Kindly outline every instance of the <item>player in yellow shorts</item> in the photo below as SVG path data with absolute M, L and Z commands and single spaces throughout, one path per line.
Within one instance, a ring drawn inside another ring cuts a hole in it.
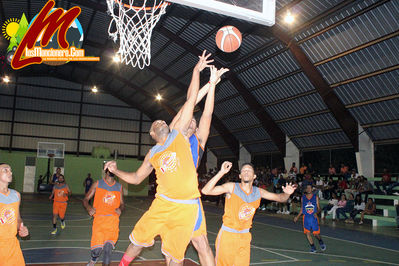
M 10 166 L 4 163 L 0 163 L 0 266 L 21 266 L 25 265 L 24 257 L 23 257 L 19 242 L 16 237 L 17 231 L 20 237 L 26 237 L 29 233 L 27 227 L 24 226 L 19 212 L 20 200 L 20 194 L 16 191 L 7 187 L 12 181 L 12 171 Z
M 232 162 L 224 162 L 219 173 L 212 178 L 202 189 L 202 193 L 208 195 L 217 195 L 226 194 L 225 211 L 223 218 L 223 224 L 218 234 L 215 245 L 216 251 L 216 266 L 247 266 L 250 262 L 250 251 L 251 233 L 249 232 L 252 225 L 252 220 L 257 208 L 259 207 L 261 198 L 274 201 L 282 202 L 286 202 L 291 194 L 295 191 L 296 185 L 287 184 L 283 189 L 284 193 L 277 194 L 269 192 L 261 188 L 253 186 L 253 182 L 256 177 L 253 166 L 249 163 L 243 164 L 239 176 L 242 182 L 238 183 L 229 182 L 216 187 L 217 182 L 231 169 Z
M 53 205 L 53 229 L 51 233 L 52 235 L 56 235 L 57 233 L 57 220 L 59 216 L 61 220 L 61 228 L 64 229 L 66 225 L 65 224 L 65 215 L 67 207 L 68 197 L 69 196 L 71 195 L 71 191 L 65 181 L 65 177 L 61 174 L 60 174 L 57 181 L 54 186 L 51 194 L 49 198 L 54 200 Z
M 189 127 L 185 135 L 189 139 L 192 157 L 196 168 L 198 168 L 200 163 L 209 134 L 212 118 L 214 108 L 215 88 L 221 77 L 229 69 L 223 68 L 217 70 L 214 66 L 210 66 L 210 73 L 211 71 L 209 82 L 203 87 L 201 89 L 198 94 L 196 104 L 200 102 L 205 95 L 207 95 L 202 115 L 200 119 L 199 125 L 197 128 L 197 121 L 193 116 Z M 203 209 L 202 202 L 200 201 L 201 206 L 199 215 L 201 217 L 200 221 L 195 227 L 192 239 L 192 243 L 198 253 L 200 264 L 206 266 L 213 266 L 215 262 L 212 250 L 209 245 L 207 235 L 205 215 Z M 179 119 L 181 113 L 181 109 L 171 123 L 169 127 L 173 127 L 175 122 Z M 192 91 L 188 91 L 187 96 L 188 98 L 191 92 Z
M 160 235 L 162 240 L 162 253 L 171 260 L 169 265 L 183 265 L 184 255 L 194 230 L 200 211 L 200 204 L 196 169 L 192 158 L 189 140 L 184 134 L 190 125 L 199 88 L 200 72 L 213 60 L 207 60 L 209 56 L 205 56 L 205 50 L 193 71 L 193 75 L 189 90 L 191 92 L 183 107 L 179 118 L 173 127 L 169 128 L 165 121 L 158 120 L 152 123 L 150 134 L 157 144 L 147 154 L 143 163 L 136 172 L 130 173 L 119 170 L 115 161 L 109 162 L 104 166 L 113 173 L 127 182 L 133 184 L 140 184 L 155 168 L 157 179 L 157 194 L 150 208 L 137 223 L 129 237 L 132 242 L 127 249 L 119 265 L 128 265 L 133 259 L 139 255 L 143 248 L 153 245 L 155 236 Z

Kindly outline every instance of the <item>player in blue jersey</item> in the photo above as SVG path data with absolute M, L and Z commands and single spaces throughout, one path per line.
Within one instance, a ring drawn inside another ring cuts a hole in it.
M 316 249 L 311 233 L 312 232 L 315 237 L 319 242 L 320 248 L 322 251 L 326 250 L 326 246 L 321 238 L 320 233 L 319 220 L 317 215 L 321 210 L 318 196 L 312 193 L 312 185 L 308 184 L 306 187 L 305 193 L 302 197 L 301 202 L 301 210 L 298 215 L 294 219 L 295 223 L 303 213 L 303 221 L 304 233 L 305 233 L 311 248 L 310 252 L 315 253 Z

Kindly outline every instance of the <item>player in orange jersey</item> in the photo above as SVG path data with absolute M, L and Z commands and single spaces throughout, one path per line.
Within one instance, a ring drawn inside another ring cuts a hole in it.
M 110 265 L 111 261 L 111 254 L 119 237 L 119 217 L 124 209 L 123 192 L 121 184 L 115 181 L 114 174 L 111 173 L 106 169 L 104 178 L 98 181 L 93 184 L 83 200 L 83 204 L 90 216 L 94 216 L 92 231 L 91 248 L 91 261 L 86 265 L 91 266 L 95 265 L 102 252 L 104 252 L 103 259 L 103 265 Z M 94 196 L 93 208 L 89 203 L 90 199 Z
M 230 266 L 234 265 L 245 266 L 250 264 L 250 244 L 252 236 L 249 231 L 252 225 L 253 217 L 260 204 L 261 198 L 273 201 L 282 202 L 286 202 L 291 194 L 295 191 L 296 185 L 287 184 L 286 186 L 283 186 L 283 193 L 277 194 L 269 192 L 261 188 L 253 186 L 253 182 L 256 177 L 253 165 L 249 163 L 243 164 L 239 177 L 242 181 L 239 183 L 228 182 L 222 185 L 216 186 L 217 182 L 227 173 L 229 172 L 232 166 L 232 162 L 224 162 L 219 173 L 214 176 L 202 189 L 202 193 L 206 195 L 217 195 L 226 194 L 225 211 L 223 218 L 223 224 L 218 234 L 215 245 L 216 249 L 216 266 Z
M 18 266 L 25 265 L 24 257 L 23 257 L 19 242 L 15 235 L 18 233 L 20 237 L 25 237 L 29 235 L 28 229 L 24 225 L 19 213 L 20 199 L 21 199 L 20 194 L 16 191 L 7 187 L 12 181 L 12 171 L 10 166 L 4 163 L 0 163 L 0 266 Z
M 160 235 L 162 239 L 162 253 L 172 260 L 167 265 L 183 265 L 185 251 L 189 243 L 196 225 L 202 222 L 196 169 L 192 158 L 189 140 L 184 134 L 187 130 L 191 122 L 199 88 L 200 73 L 212 60 L 208 60 L 210 54 L 206 55 L 204 51 L 193 71 L 192 80 L 189 87 L 190 95 L 182 108 L 181 115 L 173 127 L 169 128 L 165 121 L 158 120 L 152 123 L 150 134 L 157 144 L 147 154 L 143 163 L 136 172 L 128 173 L 117 169 L 116 162 L 108 162 L 105 167 L 127 182 L 133 184 L 140 184 L 155 168 L 157 179 L 157 194 L 150 208 L 136 224 L 130 236 L 131 242 L 119 265 L 128 265 L 134 258 L 138 256 L 144 247 L 153 246 L 155 236 Z
M 197 128 L 197 120 L 193 116 L 189 127 L 185 135 L 189 139 L 192 156 L 196 168 L 198 168 L 200 163 L 209 134 L 214 106 L 215 90 L 216 84 L 220 82 L 221 76 L 230 69 L 222 68 L 218 70 L 214 66 L 210 66 L 210 72 L 211 72 L 209 81 L 206 85 L 202 87 L 198 94 L 196 104 L 200 102 L 205 95 L 207 95 L 204 108 Z M 196 227 L 191 241 L 198 253 L 200 264 L 206 266 L 213 266 L 215 262 L 212 250 L 209 245 L 207 235 L 205 214 L 203 210 L 202 201 L 201 204 L 201 209 L 202 223 L 197 225 Z M 182 110 L 180 110 L 171 123 L 169 127 L 173 127 L 175 122 L 179 119 Z M 187 98 L 188 99 L 192 91 L 188 91 Z M 168 261 L 171 258 L 166 257 Z
M 66 225 L 65 224 L 65 215 L 67 207 L 68 197 L 69 196 L 71 195 L 71 191 L 65 181 L 65 177 L 61 174 L 60 174 L 57 181 L 54 186 L 51 194 L 49 198 L 50 200 L 54 199 L 53 206 L 53 220 L 52 218 L 53 226 L 53 230 L 50 234 L 55 235 L 57 234 L 57 220 L 59 216 L 61 220 L 61 228 L 64 229 Z

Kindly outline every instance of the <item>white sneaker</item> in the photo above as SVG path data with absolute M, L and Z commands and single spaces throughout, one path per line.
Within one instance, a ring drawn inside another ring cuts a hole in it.
M 360 220 L 359 225 L 363 224 L 363 221 L 361 221 Z
M 399 192 L 393 192 L 395 193 L 391 193 L 394 195 L 399 196 Z
M 291 212 L 287 210 L 285 213 L 285 214 L 289 215 L 290 213 Z
M 283 213 L 279 210 L 275 213 L 279 214 Z
M 267 209 L 264 207 L 262 207 L 261 210 L 264 211 Z

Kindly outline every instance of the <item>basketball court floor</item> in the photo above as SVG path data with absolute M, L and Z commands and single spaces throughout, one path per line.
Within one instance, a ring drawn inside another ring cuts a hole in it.
M 252 230 L 251 265 L 385 265 L 399 265 L 399 239 L 395 236 L 398 232 L 394 229 L 385 229 L 380 232 L 361 232 L 348 227 L 334 228 L 329 225 L 321 226 L 321 232 L 328 249 L 324 252 L 319 251 L 315 254 L 310 254 L 308 244 L 302 232 L 302 223 L 293 224 L 291 216 L 282 218 L 263 213 L 256 213 Z M 21 244 L 27 265 L 86 265 L 89 258 L 92 219 L 87 214 L 82 206 L 80 198 L 72 198 L 68 206 L 66 217 L 66 228 L 62 230 L 55 236 L 50 235 L 52 206 L 46 195 L 24 195 L 21 210 L 21 215 L 30 232 L 30 240 L 21 240 Z M 112 256 L 113 265 L 117 265 L 125 250 L 130 242 L 128 236 L 136 222 L 148 208 L 152 200 L 148 198 L 139 198 L 131 197 L 125 199 L 126 205 L 126 211 L 121 215 L 119 240 Z M 216 236 L 221 224 L 223 211 L 221 207 L 217 208 L 214 203 L 204 203 L 207 222 L 208 237 L 213 250 Z M 161 242 L 159 238 L 152 248 L 146 249 L 140 254 L 140 258 L 132 263 L 132 265 L 165 265 L 160 249 Z M 197 253 L 191 245 L 187 251 L 185 265 L 199 265 Z M 371 227 L 369 224 L 362 227 Z

